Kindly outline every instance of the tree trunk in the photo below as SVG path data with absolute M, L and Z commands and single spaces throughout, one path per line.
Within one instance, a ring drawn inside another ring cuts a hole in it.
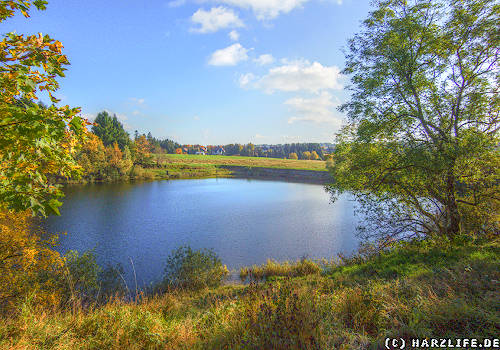
M 448 223 L 447 221 L 446 233 L 450 238 L 455 236 L 460 233 L 460 216 L 456 199 L 455 194 L 455 179 L 454 175 L 450 172 L 447 177 L 447 186 L 446 190 L 447 198 L 447 204 L 446 208 Z

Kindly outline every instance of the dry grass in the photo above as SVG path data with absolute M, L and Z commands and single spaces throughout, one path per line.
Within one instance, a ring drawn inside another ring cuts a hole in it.
M 194 292 L 180 291 L 144 299 L 136 303 L 111 302 L 102 307 L 85 311 L 59 311 L 51 313 L 25 301 L 20 317 L 2 319 L 0 326 L 0 349 L 15 349 L 359 349 L 382 348 L 385 337 L 404 338 L 418 337 L 459 338 L 496 338 L 500 329 L 500 316 L 498 310 L 500 270 L 500 246 L 498 241 L 443 247 L 428 246 L 424 243 L 401 247 L 371 258 L 332 267 L 321 275 L 316 273 L 303 277 L 285 277 L 273 282 L 226 286 Z M 270 273 L 287 275 L 293 264 L 280 268 L 273 262 L 260 268 Z
M 245 267 L 240 270 L 240 278 L 243 282 L 247 280 L 254 281 L 261 281 L 269 279 L 271 277 L 299 277 L 321 273 L 321 268 L 319 264 L 311 260 L 305 259 L 295 262 L 284 262 L 282 263 L 269 259 L 266 263 L 260 266 L 255 265 L 251 267 Z

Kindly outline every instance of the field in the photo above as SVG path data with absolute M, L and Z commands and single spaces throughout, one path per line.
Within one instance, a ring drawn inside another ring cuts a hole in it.
M 203 155 L 184 155 L 162 154 L 156 154 L 155 159 L 161 164 L 167 164 L 169 167 L 173 165 L 190 165 L 194 166 L 213 165 L 256 167 L 261 167 L 287 169 L 314 170 L 315 171 L 326 171 L 325 161 L 309 160 L 298 160 L 271 158 L 257 157 L 229 156 Z

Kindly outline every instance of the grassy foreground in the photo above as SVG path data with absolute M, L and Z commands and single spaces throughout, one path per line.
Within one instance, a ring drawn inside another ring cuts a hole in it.
M 498 239 L 493 241 L 465 241 L 458 244 L 432 244 L 425 242 L 406 244 L 367 259 L 359 258 L 344 259 L 341 263 L 322 265 L 321 269 L 290 264 L 280 269 L 274 262 L 253 269 L 266 278 L 267 282 L 225 286 L 196 292 L 180 291 L 143 299 L 137 303 L 111 302 L 103 307 L 68 311 L 41 310 L 27 300 L 19 317 L 1 320 L 0 329 L 0 348 L 27 349 L 354 349 L 383 348 L 384 337 L 410 338 L 415 337 L 463 337 L 472 338 L 497 337 L 500 331 L 500 245 Z M 251 267 L 242 275 L 247 278 L 251 272 Z

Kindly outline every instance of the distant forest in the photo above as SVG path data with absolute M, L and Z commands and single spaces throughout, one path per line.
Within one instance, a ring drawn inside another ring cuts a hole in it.
M 92 128 L 92 132 L 100 139 L 105 147 L 113 146 L 115 142 L 123 152 L 126 146 L 130 149 L 134 149 L 137 142 L 140 138 L 140 143 L 152 153 L 189 154 L 215 154 L 231 156 L 265 157 L 274 158 L 280 158 L 324 160 L 326 154 L 331 153 L 334 149 L 334 145 L 327 143 L 300 143 L 269 145 L 240 144 L 214 145 L 182 145 L 170 139 L 159 139 L 152 136 L 151 132 L 144 134 L 140 134 L 137 130 L 135 131 L 133 141 L 125 130 L 122 123 L 117 119 L 116 115 L 112 116 L 107 112 L 103 111 L 97 115 Z

